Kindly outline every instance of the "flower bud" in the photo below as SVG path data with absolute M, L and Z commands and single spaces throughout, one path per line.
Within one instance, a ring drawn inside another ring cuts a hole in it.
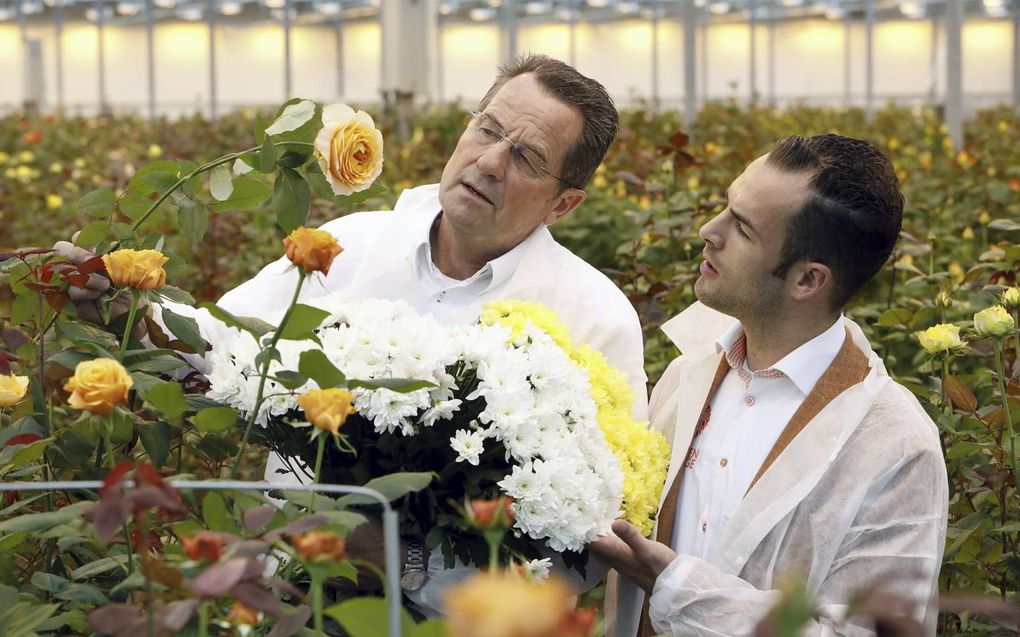
M 129 391 L 133 385 L 132 378 L 121 364 L 114 359 L 100 358 L 79 363 L 76 367 L 74 375 L 64 386 L 65 391 L 72 392 L 69 401 L 71 407 L 103 415 L 111 413 L 117 405 L 126 401 Z
M 122 249 L 101 256 L 113 284 L 120 287 L 131 287 L 148 290 L 162 287 L 166 280 L 166 273 L 162 266 L 170 259 L 156 250 L 144 250 Z
M 236 626 L 240 625 L 251 626 L 258 624 L 260 620 L 261 613 L 254 609 L 250 608 L 239 602 L 236 601 L 232 604 L 231 609 L 226 618 L 227 622 Z
M 204 560 L 212 562 L 216 561 L 221 557 L 223 548 L 225 543 L 223 537 L 215 533 L 205 531 L 201 531 L 192 536 L 182 536 L 181 541 L 185 555 L 192 560 Z
M 1003 306 L 1008 309 L 1015 309 L 1020 308 L 1020 287 L 1012 287 L 1004 291 L 1001 296 L 1001 301 Z
M 954 302 L 952 295 L 948 290 L 943 288 L 936 295 L 934 304 L 937 309 L 943 310 L 951 308 Z
M 296 534 L 289 536 L 289 541 L 305 562 L 328 561 L 336 562 L 344 559 L 346 554 L 346 541 L 334 532 L 319 532 L 313 531 L 303 534 Z
M 978 335 L 984 337 L 991 336 L 995 337 L 1007 335 L 1014 327 L 1014 320 L 1002 305 L 996 305 L 985 309 L 975 314 L 973 318 L 974 324 L 974 328 Z
M 13 406 L 22 400 L 26 394 L 29 383 L 28 377 L 24 376 L 18 376 L 13 375 L 0 375 L 0 408 Z
M 500 496 L 499 498 L 486 500 L 481 499 L 470 500 L 469 513 L 471 520 L 476 527 L 483 529 L 497 529 L 510 527 L 515 522 L 514 514 L 512 509 L 513 499 L 507 496 Z
M 957 348 L 962 347 L 962 342 L 960 336 L 960 327 L 952 324 L 938 324 L 920 333 L 918 336 L 921 346 L 930 354 L 935 354 Z
M 322 230 L 299 227 L 283 240 L 288 259 L 295 265 L 301 268 L 306 272 L 320 272 L 327 274 L 334 259 L 342 250 L 336 239 L 329 233 Z
M 304 411 L 307 421 L 317 428 L 330 432 L 337 436 L 341 427 L 349 416 L 357 412 L 357 409 L 352 405 L 354 398 L 350 391 L 340 388 L 332 388 L 323 390 L 311 390 L 298 397 L 297 401 Z

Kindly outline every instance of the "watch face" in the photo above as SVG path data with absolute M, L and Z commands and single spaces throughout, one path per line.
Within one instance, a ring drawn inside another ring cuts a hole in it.
M 400 582 L 401 588 L 405 590 L 412 591 L 420 589 L 424 583 L 426 578 L 425 572 L 420 570 L 410 570 L 405 572 L 401 575 Z

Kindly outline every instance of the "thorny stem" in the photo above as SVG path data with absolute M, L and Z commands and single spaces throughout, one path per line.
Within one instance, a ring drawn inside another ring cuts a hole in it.
M 314 472 L 313 484 L 318 484 L 320 479 L 321 466 L 324 453 L 325 441 L 327 435 L 327 431 L 320 431 L 318 438 L 318 444 L 316 460 Z M 311 494 L 309 509 L 310 513 L 315 513 L 315 505 L 316 491 L 312 491 Z
M 127 322 L 121 344 L 118 357 L 118 361 L 122 363 L 126 352 L 132 329 L 136 313 L 138 308 L 139 294 L 137 290 L 133 288 L 131 290 L 132 298 L 127 318 Z
M 1005 417 L 1009 439 L 1009 447 L 1011 463 L 1011 468 L 1014 475 L 1015 484 L 1015 488 L 1020 489 L 1020 467 L 1018 467 L 1015 445 L 1014 425 L 1011 414 L 1009 404 L 1009 399 L 1005 385 L 1005 377 L 1002 353 L 1004 343 L 1004 339 L 1000 337 L 997 341 L 995 349 L 995 358 L 997 374 L 997 379 Z
M 259 385 L 254 405 L 249 415 L 244 434 L 230 474 L 231 479 L 235 480 L 245 451 L 252 427 L 261 406 L 269 367 L 272 361 L 272 357 L 266 357 L 262 364 Z M 274 349 L 279 340 L 287 322 L 291 315 L 296 304 L 305 278 L 304 270 L 298 269 L 299 278 L 291 301 L 278 327 L 273 333 L 271 341 L 265 351 Z

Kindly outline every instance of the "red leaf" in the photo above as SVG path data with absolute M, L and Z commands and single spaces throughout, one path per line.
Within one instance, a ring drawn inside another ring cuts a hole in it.
M 40 271 L 39 277 L 42 282 L 46 283 L 50 283 L 54 272 L 54 268 L 53 264 L 45 264 L 40 268 L 39 273 Z
M 10 376 L 12 373 L 9 362 L 8 358 L 5 353 L 0 352 L 0 375 Z
M 124 461 L 113 468 L 105 477 L 103 482 L 103 486 L 100 491 L 100 498 L 104 497 L 110 490 L 119 486 L 126 474 L 134 468 L 134 463 L 130 461 Z
M 274 594 L 260 587 L 250 583 L 241 583 L 234 587 L 231 593 L 234 599 L 251 608 L 265 612 L 275 617 L 282 615 L 282 608 L 280 603 Z
M 64 291 L 48 291 L 45 296 L 47 303 L 57 312 L 61 311 L 67 304 L 70 300 L 70 297 L 68 293 Z
M 85 275 L 101 271 L 105 272 L 105 264 L 102 259 L 102 256 L 95 256 L 80 263 L 77 267 L 78 271 Z
M 42 436 L 31 433 L 26 433 L 24 434 L 16 435 L 6 441 L 5 446 L 9 446 L 25 444 L 30 444 L 43 439 Z
M 142 612 L 139 608 L 122 604 L 112 604 L 97 609 L 88 616 L 88 621 L 93 630 L 99 633 L 111 635 L 115 634 L 127 624 L 142 618 Z
M 242 515 L 243 524 L 247 530 L 254 533 L 259 531 L 266 526 L 276 513 L 277 509 L 270 505 L 262 505 L 246 510 Z
M 214 565 L 202 573 L 188 584 L 194 593 L 200 597 L 209 598 L 215 598 L 221 596 L 238 584 L 247 569 L 249 560 L 245 558 L 235 558 Z
M 70 285 L 77 287 L 84 287 L 88 282 L 89 277 L 85 274 L 77 273 L 62 273 L 63 280 Z

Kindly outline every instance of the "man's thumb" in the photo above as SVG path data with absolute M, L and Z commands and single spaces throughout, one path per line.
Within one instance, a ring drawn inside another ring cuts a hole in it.
M 612 530 L 618 537 L 632 548 L 637 548 L 644 539 L 638 530 L 630 523 L 624 520 L 615 520 L 612 524 Z

